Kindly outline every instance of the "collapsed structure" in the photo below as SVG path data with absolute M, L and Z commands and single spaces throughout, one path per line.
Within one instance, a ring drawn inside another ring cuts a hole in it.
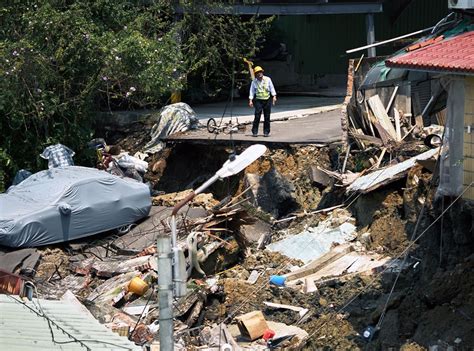
M 284 348 L 289 349 L 330 347 L 335 349 L 404 347 L 469 348 L 474 345 L 472 329 L 473 240 L 472 181 L 472 83 L 470 78 L 438 75 L 442 72 L 473 73 L 469 61 L 453 66 L 436 61 L 434 55 L 449 47 L 468 46 L 473 28 L 466 18 L 456 18 L 442 23 L 432 34 L 379 64 L 373 59 L 351 61 L 349 69 L 348 93 L 342 119 L 348 142 L 321 146 L 272 146 L 262 159 L 250 165 L 242 176 L 209 194 L 196 195 L 177 215 L 177 246 L 187 255 L 187 294 L 172 303 L 175 347 L 183 349 L 220 350 Z M 125 348 L 136 349 L 125 338 L 151 349 L 159 349 L 160 317 L 158 289 L 162 289 L 158 272 L 156 243 L 158 236 L 169 235 L 173 229 L 169 222 L 173 206 L 191 199 L 190 190 L 175 193 L 166 191 L 165 173 L 167 166 L 177 161 L 186 164 L 196 161 L 192 152 L 176 155 L 164 145 L 168 131 L 185 130 L 179 121 L 170 117 L 157 120 L 167 126 L 152 128 L 152 140 L 146 147 L 158 147 L 159 152 L 150 156 L 146 179 L 154 183 L 155 190 L 165 189 L 165 194 L 153 196 L 150 215 L 126 231 L 108 233 L 53 247 L 4 252 L 1 258 L 1 290 L 10 294 L 30 296 L 46 309 L 30 310 L 39 319 L 54 318 L 54 306 L 39 298 L 55 299 L 74 294 L 98 321 L 123 337 L 121 342 L 104 333 L 102 341 L 112 340 Z M 7 301 L 12 314 L 2 314 L 1 323 L 6 325 L 16 318 L 15 309 L 31 306 L 16 298 Z M 202 177 L 190 183 L 184 175 L 176 171 L 172 176 L 176 187 L 189 188 L 202 183 Z M 228 150 L 213 146 L 193 146 L 207 149 L 227 160 Z M 52 340 L 75 343 L 82 338 L 82 331 L 63 340 Z M 441 196 L 442 205 L 436 205 L 436 193 Z M 447 322 L 440 327 L 439 316 Z M 430 72 L 418 72 L 426 66 Z M 207 160 L 213 171 L 216 165 Z

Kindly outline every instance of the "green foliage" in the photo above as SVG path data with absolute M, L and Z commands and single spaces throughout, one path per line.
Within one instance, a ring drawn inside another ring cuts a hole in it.
M 273 17 L 263 18 L 258 18 L 254 16 L 239 16 L 232 14 L 232 8 L 224 5 L 219 5 L 228 11 L 229 15 L 221 15 L 209 14 L 205 7 L 217 6 L 215 1 L 189 1 L 184 4 L 185 14 L 182 21 L 182 37 L 183 41 L 182 48 L 184 53 L 186 70 L 192 92 L 198 91 L 198 94 L 206 96 L 215 96 L 223 91 L 228 94 L 232 81 L 232 75 L 236 80 L 234 86 L 238 88 L 249 83 L 249 75 L 246 64 L 242 61 L 244 57 L 251 59 L 255 56 L 259 48 L 257 43 L 262 41 L 270 27 Z
M 18 169 L 25 168 L 34 171 L 45 168 L 46 162 L 38 157 L 45 146 L 59 142 L 71 147 L 77 152 L 76 161 L 86 162 L 85 142 L 93 137 L 96 112 L 102 110 L 156 108 L 167 102 L 170 92 L 188 88 L 204 90 L 206 95 L 215 95 L 221 89 L 230 87 L 233 60 L 240 62 L 243 56 L 251 57 L 255 52 L 256 43 L 266 30 L 268 20 L 242 19 L 236 16 L 208 16 L 202 12 L 195 13 L 187 12 L 179 21 L 174 15 L 169 1 L 89 0 L 9 0 L 7 4 L 0 8 L 0 124 L 2 135 L 0 143 L 0 192 Z

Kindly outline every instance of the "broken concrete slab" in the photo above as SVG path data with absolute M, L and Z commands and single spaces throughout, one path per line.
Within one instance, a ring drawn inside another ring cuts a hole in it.
M 209 330 L 205 338 L 205 343 L 206 341 L 208 347 L 200 350 L 215 350 L 219 351 L 228 350 L 240 351 L 242 349 L 235 340 L 228 328 L 225 324 L 214 325 L 216 326 Z M 227 348 L 228 344 L 231 348 Z
M 408 170 L 415 166 L 418 160 L 427 160 L 439 154 L 439 148 L 435 148 L 418 155 L 395 165 L 380 169 L 367 175 L 359 177 L 347 188 L 347 192 L 359 192 L 366 193 L 374 190 L 382 186 L 393 182 L 404 177 L 407 174 Z
M 311 165 L 308 170 L 309 178 L 316 185 L 321 188 L 325 188 L 329 186 L 331 183 L 331 177 L 317 166 L 313 165 Z
M 296 270 L 293 271 L 285 275 L 288 281 L 289 281 L 308 276 L 322 269 L 331 263 L 337 260 L 353 250 L 352 245 L 348 244 L 342 244 L 344 245 L 339 245 L 334 248 L 329 252 L 323 255 L 317 259 Z
M 0 252 L 0 269 L 12 273 L 27 275 L 34 275 L 35 270 L 39 262 L 41 256 L 39 252 L 35 249 L 31 248 L 23 249 L 8 252 Z
M 266 249 L 272 251 L 281 253 L 291 258 L 299 259 L 306 263 L 316 259 L 329 252 L 333 243 L 341 244 L 353 239 L 355 234 L 356 228 L 353 224 L 347 222 L 335 227 L 331 226 L 331 218 L 322 222 L 316 227 L 311 227 L 299 234 L 289 237 L 277 242 L 268 245 Z
M 91 271 L 98 277 L 109 278 L 113 276 L 132 271 L 139 271 L 143 272 L 155 268 L 156 270 L 156 258 L 150 255 L 142 256 L 129 259 L 125 256 L 117 256 L 112 258 L 104 259 L 101 261 L 98 260 L 93 263 L 91 267 Z
M 253 243 L 258 242 L 261 237 L 271 231 L 271 225 L 257 218 L 254 223 L 250 224 L 242 224 L 240 227 L 240 232 L 245 238 L 249 243 Z

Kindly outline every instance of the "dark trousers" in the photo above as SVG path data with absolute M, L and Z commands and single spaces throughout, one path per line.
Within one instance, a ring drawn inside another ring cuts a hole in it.
M 264 118 L 264 129 L 263 127 L 264 134 L 270 134 L 270 123 L 271 105 L 272 99 L 271 98 L 264 100 L 254 99 L 253 103 L 255 108 L 255 115 L 252 128 L 252 134 L 258 134 L 258 130 L 262 112 L 263 110 Z

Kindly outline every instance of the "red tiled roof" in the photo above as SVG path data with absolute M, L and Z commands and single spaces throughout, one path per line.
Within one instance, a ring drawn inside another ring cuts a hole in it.
M 455 37 L 449 38 L 393 58 L 386 60 L 386 67 L 414 69 L 432 71 L 449 72 L 474 74 L 474 31 L 461 34 Z

